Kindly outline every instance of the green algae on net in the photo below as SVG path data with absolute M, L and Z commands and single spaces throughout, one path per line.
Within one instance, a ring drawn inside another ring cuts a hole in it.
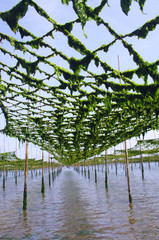
M 159 60 L 152 62 L 145 61 L 136 49 L 136 45 L 128 43 L 128 39 L 135 39 L 135 44 L 139 43 L 136 38 L 145 40 L 151 31 L 155 31 L 159 21 L 158 15 L 133 31 L 124 35 L 113 29 L 110 23 L 103 17 L 108 14 L 98 14 L 109 9 L 107 2 L 102 0 L 100 4 L 94 7 L 90 6 L 84 1 L 73 1 L 73 6 L 69 4 L 69 0 L 62 0 L 62 4 L 66 4 L 68 10 L 71 6 L 71 11 L 65 11 L 68 15 L 73 9 L 74 13 L 70 21 L 59 23 L 48 14 L 42 7 L 32 0 L 22 0 L 6 12 L 0 12 L 2 30 L 9 26 L 7 32 L 0 32 L 0 40 L 2 44 L 0 50 L 7 58 L 7 62 L 2 59 L 0 63 L 0 106 L 6 121 L 6 125 L 2 132 L 11 137 L 15 137 L 21 140 L 31 142 L 52 154 L 55 159 L 63 163 L 70 164 L 97 155 L 115 145 L 133 137 L 153 129 L 158 129 L 159 122 L 158 117 L 159 111 L 158 107 L 159 99 L 159 80 L 158 70 Z M 112 47 L 120 43 L 137 68 L 124 71 L 117 70 L 107 62 L 102 60 L 101 53 L 105 55 L 111 52 Z M 91 33 L 98 35 L 97 30 L 105 30 L 108 37 L 102 45 L 91 49 L 89 37 L 85 38 L 86 44 L 76 37 L 75 30 L 81 28 L 81 36 L 86 37 L 85 31 L 88 21 L 98 27 Z M 36 25 L 32 24 L 33 29 L 30 33 L 30 27 L 25 26 L 21 20 L 25 21 L 32 7 L 40 19 L 46 19 L 45 29 L 41 29 L 40 36 L 34 35 Z M 121 0 L 120 11 L 128 15 L 133 1 Z M 136 2 L 142 13 L 146 0 Z M 55 47 L 60 34 L 62 45 Z M 65 53 L 66 47 L 72 55 Z M 48 49 L 43 56 L 43 48 Z M 67 42 L 65 49 L 60 48 Z M 47 21 L 50 28 L 46 28 Z M 100 74 L 97 67 L 101 69 Z M 136 84 L 134 78 L 138 80 Z
M 14 169 L 16 168 L 20 170 L 24 170 L 25 166 L 25 159 L 21 159 L 16 156 L 15 153 L 16 152 L 8 152 L 4 153 L 0 153 L 0 167 L 1 171 L 5 165 L 7 169 Z M 34 169 L 41 168 L 42 166 L 42 159 L 36 160 L 32 158 L 28 160 L 28 168 L 30 169 Z M 49 163 L 48 162 L 44 162 L 44 167 L 48 167 L 49 165 Z M 59 164 L 53 163 L 51 163 L 51 166 L 59 166 Z

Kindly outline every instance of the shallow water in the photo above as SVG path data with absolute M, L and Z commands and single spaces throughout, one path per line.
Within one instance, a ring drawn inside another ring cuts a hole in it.
M 108 182 L 108 190 L 106 190 L 104 181 L 105 175 L 103 166 L 97 167 L 97 183 L 95 183 L 95 176 L 94 169 L 90 168 L 90 179 L 88 179 L 88 173 L 86 168 L 86 173 L 80 169 L 80 173 L 71 168 L 64 167 L 58 176 L 53 173 L 51 169 L 50 181 L 49 185 L 49 171 L 45 170 L 45 194 L 41 195 L 41 170 L 29 172 L 28 179 L 28 203 L 27 211 L 23 211 L 22 207 L 23 201 L 24 176 L 23 172 L 18 172 L 17 179 L 17 185 L 13 170 L 9 171 L 5 183 L 5 188 L 3 188 L 3 172 L 1 172 L 0 181 L 0 239 L 59 239 L 83 239 L 113 239 L 127 240 L 134 239 L 148 239 L 159 240 L 159 170 L 158 163 L 151 163 L 150 167 L 148 163 L 144 163 L 144 178 L 139 164 L 133 164 L 130 168 L 130 175 L 133 204 L 129 204 L 127 186 L 127 180 L 124 165 L 118 164 L 116 167 L 115 164 L 109 165 Z

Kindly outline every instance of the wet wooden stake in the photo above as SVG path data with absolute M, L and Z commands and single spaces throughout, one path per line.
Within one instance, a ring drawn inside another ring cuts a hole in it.
M 95 173 L 95 183 L 97 183 L 97 176 L 96 163 L 96 156 L 94 157 L 94 161 Z
M 51 186 L 51 180 L 50 167 L 51 163 L 50 165 L 50 153 L 48 154 L 49 162 L 49 186 Z
M 3 167 L 3 191 L 5 191 L 5 164 Z
M 83 164 L 81 167 L 81 172 L 83 176 Z
M 141 140 L 139 136 L 140 148 L 140 161 L 142 174 L 142 180 L 144 180 L 144 171 L 143 160 L 142 153 L 141 144 Z
M 5 133 L 4 135 L 4 154 L 5 152 Z
M 114 146 L 114 150 L 115 162 L 115 170 L 117 176 L 117 159 L 115 155 L 116 155 L 115 152 L 115 148 Z
M 5 164 L 3 167 L 3 191 L 5 191 Z M 4 135 L 4 154 L 5 152 L 5 133 Z M 5 160 L 5 157 L 3 155 L 2 159 Z M 0 74 L 1 76 L 1 72 L 0 70 Z
M 125 140 L 125 148 L 126 162 L 126 172 L 127 176 L 128 186 L 129 200 L 130 205 L 132 202 L 132 198 L 130 185 L 130 181 L 129 168 L 129 163 L 128 154 L 127 147 L 127 143 Z M 118 54 L 118 70 L 120 73 L 120 58 Z M 120 85 L 121 83 L 121 77 L 120 79 Z
M 148 154 L 148 162 L 149 170 L 151 168 L 150 165 L 150 158 Z
M 54 168 L 53 161 L 52 163 L 52 182 L 54 182 L 55 178 Z M 51 161 L 52 161 L 52 160 L 51 159 Z
M 108 190 L 108 167 L 107 164 L 108 166 L 107 161 L 108 159 L 107 154 L 107 150 L 105 150 L 105 182 L 106 190 Z
M 24 172 L 25 176 L 24 183 L 24 187 L 23 202 L 23 210 L 26 210 L 27 208 L 27 181 L 28 167 L 28 141 L 26 141 L 26 150 L 25 165 L 25 174 Z
M 25 171 L 24 173 L 25 177 L 24 182 L 24 186 L 23 201 L 23 210 L 26 210 L 27 208 L 27 183 L 28 167 L 28 149 L 29 145 L 28 141 L 28 137 L 27 136 L 26 143 L 26 149 L 25 164 Z M 28 103 L 28 124 L 27 128 L 28 126 L 28 132 L 29 130 L 29 100 Z M 28 90 L 30 93 L 30 86 L 28 86 Z
M 31 170 L 31 177 L 33 180 L 33 170 Z
M 42 181 L 41 192 L 43 195 L 45 191 L 44 180 L 44 152 L 42 149 Z M 41 99 L 40 101 L 40 118 L 41 116 L 41 110 L 42 112 L 41 107 Z M 40 98 L 41 98 L 41 88 L 39 92 Z
M 97 164 L 98 168 L 98 172 L 99 170 L 99 160 Z
M 90 179 L 90 175 L 89 164 L 89 158 L 88 160 L 88 179 Z
M 133 166 L 132 155 L 131 157 L 131 161 L 130 159 L 131 165 L 131 171 L 133 171 Z M 130 147 L 131 150 L 131 140 L 129 141 Z
M 42 182 L 41 193 L 44 193 L 45 191 L 44 178 L 44 152 L 42 149 Z
M 15 183 L 17 186 L 17 168 L 16 166 L 15 173 Z
M 132 197 L 130 183 L 129 167 L 129 165 L 128 153 L 127 148 L 127 143 L 125 140 L 125 149 L 126 161 L 127 175 L 128 189 L 129 199 L 129 203 L 132 203 Z
M 86 166 L 84 162 L 84 174 L 86 178 Z

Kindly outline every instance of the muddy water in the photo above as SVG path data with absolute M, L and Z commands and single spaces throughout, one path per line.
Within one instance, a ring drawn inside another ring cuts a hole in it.
M 94 168 L 90 167 L 90 179 L 88 179 L 87 168 L 86 173 L 80 169 L 80 173 L 71 168 L 63 168 L 60 174 L 56 174 L 51 169 L 50 182 L 48 169 L 45 172 L 45 194 L 41 195 L 41 170 L 29 172 L 28 179 L 28 210 L 24 212 L 22 208 L 23 198 L 24 176 L 22 172 L 17 172 L 17 182 L 15 177 L 15 173 L 11 171 L 7 173 L 5 184 L 5 189 L 3 185 L 3 174 L 1 171 L 0 180 L 0 239 L 59 239 L 91 239 L 113 239 L 127 240 L 134 239 L 148 239 L 159 240 L 159 170 L 158 163 L 151 163 L 150 166 L 146 162 L 144 165 L 144 178 L 143 178 L 140 165 L 134 163 L 130 169 L 130 175 L 133 204 L 130 205 L 128 199 L 127 182 L 124 165 L 120 164 L 116 165 L 109 165 L 108 182 L 108 190 L 106 190 L 104 180 L 104 169 L 101 165 L 97 170 L 97 184 L 95 180 Z

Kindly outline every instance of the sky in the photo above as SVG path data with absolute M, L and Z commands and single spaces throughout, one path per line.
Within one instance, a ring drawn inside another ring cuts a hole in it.
M 109 7 L 105 7 L 105 8 L 100 15 L 110 26 L 120 34 L 125 34 L 133 31 L 145 23 L 158 15 L 159 11 L 159 7 L 158 0 L 148 0 L 146 1 L 143 13 L 141 11 L 137 2 L 133 1 L 130 12 L 127 17 L 121 10 L 120 5 L 120 0 L 109 0 Z M 73 29 L 73 34 L 86 45 L 89 49 L 93 50 L 104 44 L 105 44 L 111 41 L 111 37 L 105 29 L 94 24 L 96 23 L 88 22 L 84 29 L 87 39 L 84 35 L 80 25 Z M 135 38 L 126 40 L 133 45 L 135 48 L 143 58 L 145 60 L 149 62 L 153 62 L 157 60 L 159 55 L 159 47 L 158 49 L 159 36 L 158 32 L 159 28 L 157 26 L 156 30 L 151 32 L 146 39 L 140 39 Z M 78 18 L 72 8 L 72 2 L 68 6 L 62 5 L 60 0 L 35 0 L 36 3 L 46 10 L 53 19 L 59 23 L 64 23 Z M 132 69 L 136 67 L 128 53 L 121 45 L 121 43 L 116 43 L 107 54 L 101 54 L 100 57 L 114 68 L 118 69 L 118 56 L 120 56 L 120 67 L 121 71 Z M 44 34 L 52 27 L 45 19 L 41 20 L 38 15 L 32 7 L 29 7 L 29 10 L 24 19 L 20 19 L 19 23 L 37 36 Z M 0 152 L 16 151 L 17 156 L 21 158 L 25 158 L 25 144 L 21 144 L 15 139 L 0 134 Z M 71 57 L 71 56 L 80 57 L 79 54 L 69 50 L 65 37 L 57 33 L 55 36 L 54 47 Z M 3 12 L 10 9 L 13 5 L 17 4 L 20 0 L 0 0 L 0 11 Z M 41 150 L 32 144 L 29 144 L 29 157 L 33 157 L 37 159 L 41 158 Z M 20 38 L 17 32 L 16 36 L 0 18 L 0 31 L 16 38 Z M 145 139 L 155 138 L 159 138 L 159 132 L 151 131 L 145 135 Z M 5 118 L 0 110 L 0 129 L 3 129 L 5 125 Z M 88 0 L 87 3 L 93 7 L 99 3 L 99 0 Z M 58 58 L 54 58 L 54 62 L 64 67 L 68 67 L 61 61 L 60 63 Z M 135 145 L 136 139 L 134 138 L 129 142 L 128 147 Z M 7 62 L 8 60 L 0 51 L 0 59 L 2 58 Z M 45 152 L 45 160 L 48 160 L 48 154 Z M 123 148 L 122 143 L 116 148 Z M 101 69 L 99 67 L 96 71 L 100 73 Z M 42 50 L 41 54 L 45 54 L 44 50 Z M 139 82 L 138 78 L 133 81 Z M 149 79 L 149 83 L 151 83 L 152 79 Z M 110 153 L 114 150 L 110 149 Z

